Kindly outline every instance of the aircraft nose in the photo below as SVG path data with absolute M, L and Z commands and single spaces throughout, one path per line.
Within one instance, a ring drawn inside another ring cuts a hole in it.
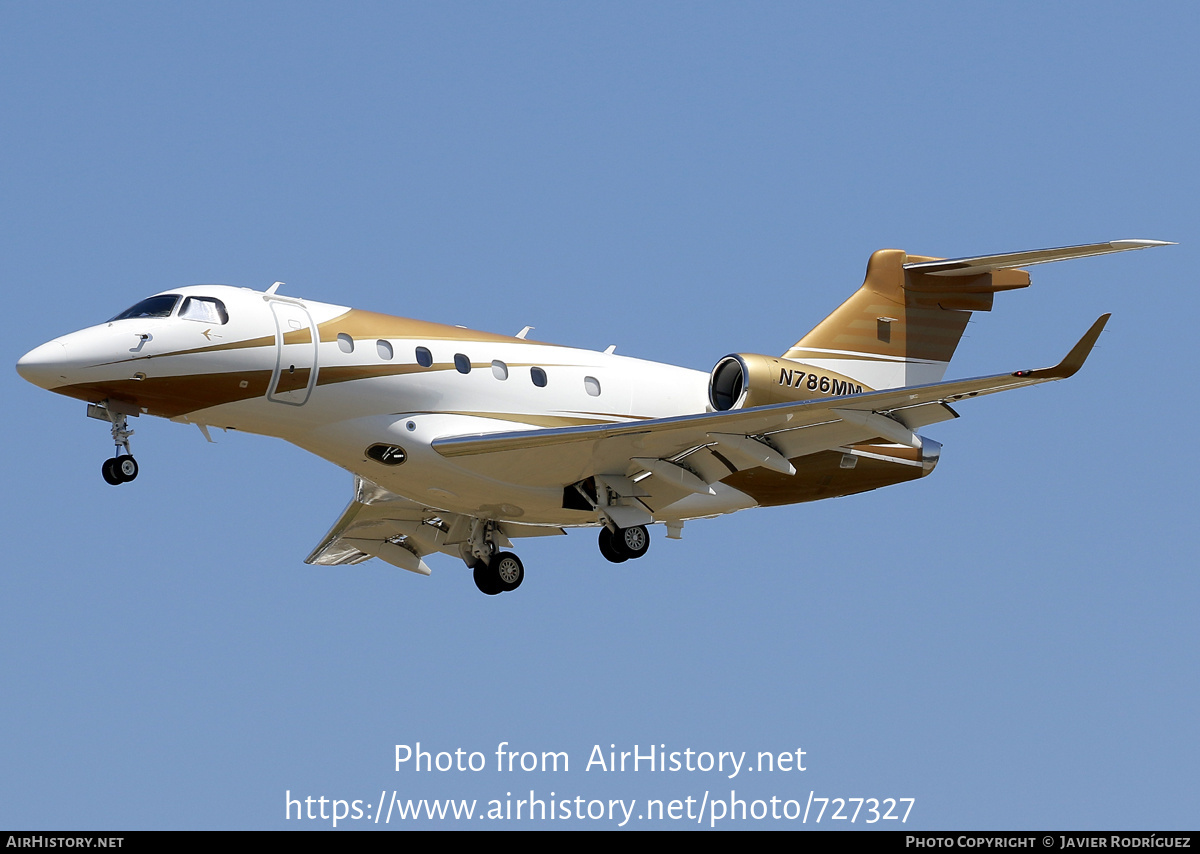
M 20 358 L 16 366 L 17 372 L 26 380 L 42 388 L 51 389 L 64 383 L 65 378 L 62 374 L 67 358 L 68 346 L 60 338 L 33 349 Z

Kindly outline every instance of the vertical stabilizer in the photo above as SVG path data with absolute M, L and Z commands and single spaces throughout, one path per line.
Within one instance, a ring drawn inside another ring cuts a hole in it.
M 1012 269 L 998 269 L 971 275 L 937 276 L 921 271 L 916 265 L 936 260 L 894 249 L 882 249 L 871 254 L 863 286 L 783 356 L 852 377 L 877 390 L 941 381 L 973 311 L 990 311 L 995 291 L 1026 287 L 1029 283 L 1028 272 Z

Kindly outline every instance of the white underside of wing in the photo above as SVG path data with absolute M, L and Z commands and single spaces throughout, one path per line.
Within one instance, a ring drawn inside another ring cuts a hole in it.
M 394 494 L 363 478 L 355 476 L 355 496 L 341 516 L 305 561 L 309 564 L 327 566 L 359 564 L 375 556 L 399 568 L 423 575 L 431 572 L 423 557 L 438 551 L 456 555 L 460 544 L 468 539 L 470 518 L 442 512 Z M 561 535 L 566 532 L 557 527 L 502 522 L 497 531 L 497 542 L 511 548 L 510 538 Z

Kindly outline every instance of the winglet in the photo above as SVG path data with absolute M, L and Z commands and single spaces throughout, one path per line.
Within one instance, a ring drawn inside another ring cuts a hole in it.
M 1022 377 L 1053 379 L 1061 379 L 1073 376 L 1083 365 L 1112 314 L 1104 314 L 1094 322 L 1089 329 L 1059 364 L 1053 367 L 1028 371 L 1016 371 L 1013 376 Z

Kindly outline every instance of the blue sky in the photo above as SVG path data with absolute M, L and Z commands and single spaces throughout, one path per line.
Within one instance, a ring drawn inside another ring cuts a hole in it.
M 590 531 L 520 544 L 528 578 L 516 595 L 481 597 L 458 561 L 438 556 L 427 580 L 378 563 L 334 570 L 301 563 L 350 498 L 351 475 L 275 439 L 222 434 L 209 446 L 194 428 L 143 418 L 137 424 L 138 483 L 114 490 L 100 479 L 108 432 L 73 403 L 6 375 L 9 435 L 0 663 L 0 826 L 71 829 L 327 827 L 285 818 L 285 796 L 506 799 L 506 793 L 590 799 L 766 798 L 917 798 L 907 828 L 1176 828 L 1196 825 L 1197 600 L 1193 426 L 1198 14 L 1190 4 L 384 4 L 7 4 L 0 6 L 0 256 L 8 362 L 49 338 L 101 321 L 152 292 L 195 281 L 270 286 L 312 299 L 506 333 L 533 324 L 538 338 L 708 369 L 727 352 L 781 353 L 853 291 L 874 248 L 950 257 L 1132 237 L 1179 241 L 1177 247 L 1035 268 L 1031 289 L 998 296 L 994 313 L 976 316 L 948 375 L 965 376 L 1053 364 L 1101 312 L 1114 317 L 1087 367 L 1072 380 L 963 404 L 960 420 L 923 431 L 945 445 L 934 476 L 862 496 L 689 523 L 679 543 L 656 536 L 645 559 L 615 567 L 600 558 Z M 594 745 L 704 751 L 806 751 L 804 773 L 608 773 L 584 770 Z M 567 751 L 571 770 L 551 774 L 394 771 L 394 744 L 430 749 Z M 609 827 L 589 818 L 553 826 Z

